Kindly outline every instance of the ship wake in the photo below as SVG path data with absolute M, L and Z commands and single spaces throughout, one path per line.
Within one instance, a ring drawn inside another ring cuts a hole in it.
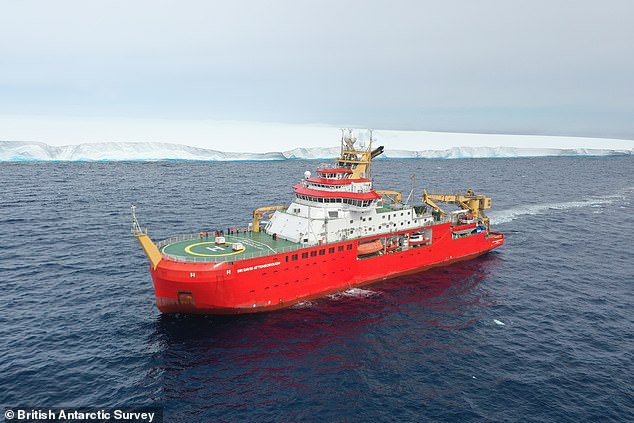
M 532 216 L 548 214 L 552 212 L 556 212 L 579 208 L 590 207 L 601 207 L 607 205 L 621 203 L 626 207 L 630 202 L 631 197 L 634 192 L 634 187 L 629 187 L 617 193 L 603 196 L 596 196 L 576 201 L 525 205 L 508 209 L 491 212 L 489 215 L 492 224 L 503 224 L 528 216 Z
M 342 292 L 329 295 L 328 297 L 334 300 L 338 300 L 342 298 L 352 297 L 356 297 L 367 298 L 374 297 L 380 295 L 378 292 L 370 290 L 358 288 L 351 288 L 347 290 Z

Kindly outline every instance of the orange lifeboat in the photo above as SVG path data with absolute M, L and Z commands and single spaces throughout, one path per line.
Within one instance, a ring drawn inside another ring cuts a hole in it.
M 398 243 L 394 242 L 391 242 L 387 244 L 386 249 L 387 252 L 391 252 L 397 250 L 399 246 Z
M 383 249 L 383 245 L 381 241 L 379 240 L 375 240 L 373 241 L 372 241 L 361 244 L 358 245 L 358 249 L 357 251 L 359 256 L 363 255 L 367 255 L 376 253 L 382 250 Z

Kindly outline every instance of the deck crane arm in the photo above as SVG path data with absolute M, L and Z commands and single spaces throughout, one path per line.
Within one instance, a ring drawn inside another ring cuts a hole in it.
M 423 192 L 423 196 L 422 201 L 433 209 L 437 211 L 442 215 L 446 215 L 446 212 L 433 201 L 431 197 L 435 195 L 429 195 L 425 189 Z M 439 201 L 443 201 L 441 200 L 436 200 Z
M 467 190 L 465 194 L 453 195 L 455 194 L 428 194 L 425 190 L 423 194 L 423 202 L 427 204 L 442 214 L 447 214 L 434 202 L 439 202 L 457 205 L 464 210 L 468 210 L 473 214 L 474 218 L 483 222 L 489 231 L 490 224 L 488 216 L 487 218 L 483 211 L 491 207 L 491 198 L 483 195 L 476 194 L 471 190 Z
M 376 190 L 376 191 L 381 197 L 386 198 L 393 202 L 394 203 L 402 203 L 402 193 L 397 191 L 389 190 Z
M 288 208 L 287 206 L 267 206 L 258 208 L 253 211 L 253 232 L 260 232 L 260 222 L 263 217 L 275 211 L 280 210 L 284 210 Z

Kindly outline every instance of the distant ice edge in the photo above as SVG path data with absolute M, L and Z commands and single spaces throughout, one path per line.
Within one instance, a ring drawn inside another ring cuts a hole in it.
M 323 148 L 297 148 L 289 151 L 261 153 L 245 153 L 225 152 L 176 144 L 143 142 L 139 143 L 129 142 L 95 143 L 61 146 L 52 146 L 44 143 L 12 141 L 0 141 L 0 162 L 39 161 L 149 161 L 172 160 L 211 161 L 263 161 L 300 159 L 304 160 L 331 159 L 339 155 L 339 147 Z M 454 147 L 446 150 L 427 150 L 415 151 L 387 149 L 381 158 L 402 159 L 446 159 L 491 158 L 597 156 L 634 156 L 634 149 L 590 149 L 584 148 L 568 149 L 498 147 Z

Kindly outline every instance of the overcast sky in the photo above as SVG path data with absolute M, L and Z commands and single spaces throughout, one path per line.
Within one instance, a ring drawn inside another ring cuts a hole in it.
M 20 127 L 7 124 L 14 116 L 27 127 L 29 119 L 56 118 L 106 122 L 110 119 L 156 119 L 168 121 L 219 120 L 309 123 L 389 129 L 576 135 L 634 139 L 634 0 L 589 0 L 339 1 L 186 1 L 18 1 L 0 0 L 0 115 L 6 131 L 0 126 L 0 139 L 21 139 Z

